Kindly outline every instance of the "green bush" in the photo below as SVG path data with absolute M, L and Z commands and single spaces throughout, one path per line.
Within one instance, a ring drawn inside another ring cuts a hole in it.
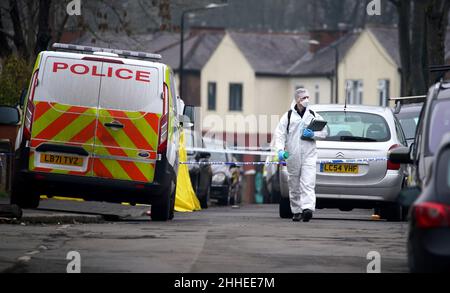
M 32 71 L 32 67 L 23 59 L 15 55 L 11 55 L 5 59 L 2 65 L 2 69 L 0 75 L 0 105 L 16 105 L 20 101 L 20 97 L 23 89 L 28 86 L 28 82 Z

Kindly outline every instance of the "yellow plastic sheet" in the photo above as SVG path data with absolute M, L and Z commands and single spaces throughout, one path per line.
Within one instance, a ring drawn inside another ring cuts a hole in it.
M 175 207 L 176 212 L 190 212 L 202 210 L 201 209 L 200 203 L 192 187 L 191 181 L 190 179 L 188 166 L 180 164 L 178 170 L 177 185 Z M 179 162 L 187 162 L 187 154 L 185 146 L 185 136 L 184 131 L 181 131 L 180 137 L 179 156 Z

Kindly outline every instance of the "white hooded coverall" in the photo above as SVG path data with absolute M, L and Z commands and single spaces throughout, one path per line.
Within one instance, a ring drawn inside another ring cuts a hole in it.
M 308 106 L 302 118 L 295 109 L 295 101 L 291 107 L 292 111 L 290 120 L 289 133 L 287 133 L 288 119 L 288 113 L 282 116 L 275 133 L 275 142 L 276 150 L 286 150 L 289 154 L 287 161 L 289 191 L 291 210 L 293 214 L 301 213 L 305 210 L 315 211 L 316 201 L 315 191 L 316 177 L 316 170 L 317 152 L 315 139 L 320 138 L 324 138 L 328 135 L 326 129 L 319 132 L 314 132 L 314 141 L 302 140 L 303 130 L 307 128 L 313 119 L 324 120 L 319 114 L 315 113 L 315 118 L 311 113 Z

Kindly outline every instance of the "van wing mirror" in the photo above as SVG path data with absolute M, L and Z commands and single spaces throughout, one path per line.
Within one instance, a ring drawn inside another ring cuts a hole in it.
M 388 160 L 392 162 L 392 163 L 401 164 L 412 164 L 413 162 L 411 158 L 411 155 L 410 148 L 406 147 L 399 147 L 389 152 L 388 156 Z
M 6 106 L 0 106 L 0 125 L 15 125 L 19 124 L 20 120 L 20 113 L 18 109 L 14 107 Z

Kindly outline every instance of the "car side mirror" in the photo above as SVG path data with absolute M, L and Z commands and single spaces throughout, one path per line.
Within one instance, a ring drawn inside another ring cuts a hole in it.
M 0 106 L 0 125 L 18 125 L 20 121 L 20 113 L 18 109 L 14 107 L 6 106 Z
M 194 127 L 194 123 L 192 123 L 192 121 L 188 116 L 184 115 L 179 115 L 178 118 L 180 127 L 181 127 L 185 129 L 192 129 L 193 125 Z
M 388 153 L 388 158 L 392 163 L 401 164 L 412 164 L 413 162 L 411 158 L 411 155 L 410 148 L 406 147 L 400 147 L 393 150 Z

